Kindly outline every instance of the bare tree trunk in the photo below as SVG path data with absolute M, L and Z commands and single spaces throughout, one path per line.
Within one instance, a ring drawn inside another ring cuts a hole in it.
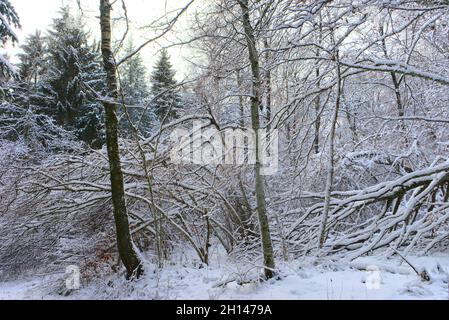
M 255 169 L 257 208 L 261 235 L 264 260 L 265 275 L 268 280 L 274 276 L 275 262 L 266 205 L 265 190 L 265 180 L 261 172 L 261 155 L 260 148 L 262 144 L 260 140 L 261 139 L 259 131 L 260 127 L 260 118 L 259 109 L 261 105 L 261 92 L 262 88 L 259 57 L 256 46 L 256 42 L 253 28 L 251 24 L 248 5 L 248 0 L 238 0 L 242 13 L 242 22 L 244 27 L 252 73 L 253 89 L 251 100 L 251 110 L 252 128 L 256 136 L 256 162 Z
M 405 115 L 404 108 L 402 101 L 402 97 L 400 91 L 400 83 L 397 77 L 397 76 L 396 72 L 392 71 L 390 73 L 394 87 L 396 102 L 397 107 L 398 117 L 402 118 Z M 389 59 L 389 56 L 385 39 L 382 39 L 382 48 L 384 55 L 386 59 Z M 384 37 L 384 32 L 382 22 L 379 27 L 380 35 Z M 403 124 L 401 120 L 401 125 Z
M 126 202 L 118 139 L 118 120 L 116 114 L 118 94 L 117 75 L 116 65 L 111 46 L 112 33 L 111 26 L 111 4 L 109 0 L 100 0 L 101 44 L 104 66 L 107 76 L 107 82 L 109 93 L 108 99 L 103 102 L 105 109 L 106 140 L 110 169 L 112 201 L 113 205 L 118 249 L 120 257 L 127 271 L 127 277 L 130 278 L 134 276 L 138 277 L 142 275 L 143 271 L 141 262 L 135 250 L 130 231 Z
M 270 55 L 269 50 L 270 48 L 269 43 L 267 38 L 265 38 L 264 41 L 265 57 L 266 69 L 265 73 L 266 89 L 266 119 L 267 123 L 270 123 L 272 119 L 272 77 L 269 62 L 270 64 Z
M 323 214 L 319 232 L 319 243 L 318 247 L 322 248 L 326 240 L 327 236 L 327 224 L 329 215 L 331 195 L 333 187 L 334 173 L 334 158 L 335 148 L 334 144 L 336 129 L 340 107 L 341 97 L 342 81 L 341 76 L 341 72 L 338 54 L 340 53 L 335 53 L 335 58 L 337 65 L 337 86 L 336 99 L 334 111 L 331 124 L 331 131 L 329 137 L 329 149 L 327 170 L 328 170 L 326 185 L 325 196 L 325 202 L 323 210 Z
M 320 94 L 318 94 L 315 100 L 315 129 L 314 146 L 315 154 L 319 154 L 320 152 L 320 141 L 321 119 L 321 98 Z M 320 32 L 318 42 L 319 40 L 319 45 L 321 45 L 323 40 L 323 33 L 321 12 L 320 11 L 319 18 L 320 18 L 319 29 Z M 316 85 L 318 90 L 320 88 L 321 80 L 320 81 L 321 73 L 320 69 L 319 64 L 316 69 L 316 73 L 317 83 Z M 318 57 L 320 53 L 319 48 L 316 52 L 316 56 Z
M 245 120 L 244 103 L 244 99 L 242 95 L 239 95 L 239 105 L 240 119 L 239 123 L 241 127 L 244 127 L 245 125 Z M 242 89 L 242 85 L 243 83 L 242 78 L 239 70 L 236 71 L 237 82 L 239 93 Z
M 321 119 L 321 98 L 319 94 L 318 95 L 315 100 L 315 118 L 316 116 L 315 123 L 315 131 L 314 144 L 315 154 L 319 154 L 320 152 L 320 139 Z M 316 70 L 316 75 L 318 79 L 320 76 L 320 70 L 318 67 Z M 320 84 L 320 83 L 319 79 L 317 83 L 317 88 L 319 88 Z
M 353 151 L 355 151 L 355 148 L 358 142 L 358 138 L 356 120 L 356 115 L 354 111 L 354 116 L 351 115 L 351 111 L 349 110 L 349 106 L 346 102 L 345 93 L 345 89 L 344 91 L 345 86 L 344 82 L 342 79 L 341 94 L 341 108 L 343 109 L 347 119 L 349 128 L 351 132 L 353 147 Z

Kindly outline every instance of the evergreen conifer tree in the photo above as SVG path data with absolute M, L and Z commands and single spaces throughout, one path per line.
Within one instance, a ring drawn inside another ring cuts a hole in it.
M 45 57 L 46 51 L 45 37 L 42 37 L 40 30 L 35 33 L 27 37 L 24 43 L 21 47 L 22 51 L 19 55 L 20 60 L 19 69 L 20 79 L 17 79 L 14 84 L 14 103 L 20 108 L 40 114 L 48 114 L 47 101 L 47 95 L 43 93 L 43 80 L 46 76 L 48 64 Z
M 163 50 L 151 76 L 152 106 L 154 113 L 158 116 L 160 120 L 176 118 L 177 113 L 181 106 L 181 98 L 179 94 L 175 77 L 175 72 L 170 61 L 170 58 L 166 50 Z
M 21 27 L 19 18 L 14 8 L 9 0 L 0 0 L 0 49 L 9 41 L 16 42 L 19 40 L 13 28 L 19 28 Z M 0 77 L 5 77 L 17 74 L 16 73 L 16 70 L 8 60 L 6 56 L 0 53 Z
M 40 31 L 37 30 L 34 34 L 28 36 L 21 48 L 23 52 L 19 54 L 20 62 L 19 68 L 20 74 L 22 81 L 28 82 L 37 85 L 41 78 L 47 71 L 47 64 L 45 60 L 46 47 L 45 40 Z
M 149 124 L 152 118 L 151 111 L 147 106 L 149 98 L 149 89 L 147 77 L 147 71 L 141 56 L 141 54 L 135 55 L 120 66 L 120 78 L 121 92 L 123 95 L 131 121 L 137 126 L 141 134 L 145 134 L 149 129 Z M 127 117 L 122 117 L 122 126 L 128 134 L 130 128 Z M 126 56 L 134 50 L 132 42 L 129 42 L 125 48 L 124 53 Z
M 102 106 L 97 100 L 95 92 L 102 94 L 104 90 L 105 76 L 100 64 L 100 57 L 93 45 L 88 44 L 88 35 L 84 30 L 82 22 L 71 15 L 67 6 L 63 7 L 59 18 L 55 19 L 47 37 L 48 49 L 48 72 L 44 84 L 44 88 L 49 98 L 49 111 L 59 125 L 70 131 L 75 131 L 78 137 L 96 149 L 103 145 L 104 137 L 102 121 Z

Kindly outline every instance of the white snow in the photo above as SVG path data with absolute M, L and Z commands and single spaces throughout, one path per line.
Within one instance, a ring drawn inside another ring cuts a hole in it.
M 57 294 L 64 282 L 64 278 L 60 276 L 35 277 L 21 281 L 0 283 L 0 299 L 126 299 L 215 300 L 376 300 L 380 299 L 399 300 L 410 299 L 415 300 L 422 299 L 443 300 L 449 298 L 448 280 L 449 276 L 449 256 L 418 257 L 408 258 L 420 268 L 426 268 L 432 278 L 431 282 L 424 282 L 404 263 L 396 258 L 388 259 L 362 258 L 351 264 L 337 263 L 307 259 L 294 261 L 280 265 L 280 280 L 273 280 L 263 283 L 256 281 L 241 285 L 236 282 L 258 273 L 255 269 L 247 268 L 232 261 L 216 261 L 212 267 L 200 268 L 191 265 L 187 267 L 174 266 L 165 268 L 161 271 L 148 272 L 143 279 L 130 283 L 119 277 L 97 280 L 66 297 Z M 379 268 L 379 286 L 372 288 L 366 282 L 372 274 L 367 271 L 359 270 L 364 265 Z
M 18 38 L 17 34 L 15 32 L 11 26 L 8 22 L 8 20 L 1 12 L 0 15 L 0 21 L 3 28 L 6 29 L 6 33 L 10 35 L 14 40 L 17 40 Z
M 8 61 L 5 56 L 1 53 L 0 54 L 0 65 L 2 65 L 10 72 L 15 75 L 18 72 L 16 67 Z
M 45 277 L 33 277 L 27 279 L 8 282 L 0 283 L 0 300 L 39 300 L 44 299 L 43 289 L 42 286 L 45 282 L 54 280 L 54 278 L 51 280 Z M 47 297 L 47 299 L 51 299 L 51 297 Z

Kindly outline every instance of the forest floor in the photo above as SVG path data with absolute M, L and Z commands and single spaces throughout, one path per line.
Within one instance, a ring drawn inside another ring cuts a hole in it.
M 116 276 L 105 279 L 98 279 L 83 286 L 66 297 L 60 294 L 65 282 L 64 275 L 37 276 L 17 281 L 0 283 L 0 300 L 9 299 L 140 299 L 151 300 L 155 299 L 204 300 L 324 300 L 429 299 L 449 299 L 449 254 L 441 254 L 430 257 L 410 257 L 409 260 L 418 268 L 426 270 L 431 277 L 431 282 L 425 282 L 404 262 L 398 258 L 389 259 L 372 257 L 358 259 L 350 264 L 329 260 L 303 259 L 279 264 L 279 278 L 265 282 L 254 281 L 246 283 L 251 277 L 258 273 L 258 268 L 236 263 L 229 258 L 222 257 L 217 259 L 208 267 L 198 268 L 198 266 L 176 265 L 166 267 L 161 271 L 152 270 L 141 280 L 130 283 Z

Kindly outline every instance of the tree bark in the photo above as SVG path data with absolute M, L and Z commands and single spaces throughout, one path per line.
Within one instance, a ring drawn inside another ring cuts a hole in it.
M 330 209 L 331 196 L 333 189 L 334 175 L 335 139 L 336 128 L 338 120 L 339 110 L 340 112 L 341 96 L 342 83 L 341 72 L 341 67 L 339 61 L 339 54 L 337 51 L 335 55 L 337 75 L 337 88 L 335 106 L 331 124 L 331 131 L 329 137 L 329 149 L 327 171 L 328 171 L 327 176 L 325 195 L 325 202 L 323 210 L 322 221 L 320 227 L 319 234 L 320 238 L 319 239 L 318 248 L 322 248 L 326 240 L 327 236 L 327 226 Z
M 390 73 L 394 87 L 396 102 L 397 107 L 398 117 L 404 117 L 405 113 L 403 104 L 402 103 L 402 99 L 400 91 L 400 83 L 397 77 L 397 76 L 396 72 L 392 71 Z M 389 56 L 385 39 L 383 39 L 382 42 L 382 48 L 384 55 L 386 59 L 389 59 Z M 383 25 L 382 24 L 379 26 L 380 34 L 381 36 L 385 36 L 384 35 Z
M 315 131 L 314 144 L 315 154 L 320 154 L 320 141 L 321 119 L 321 97 L 319 93 L 315 100 Z M 319 37 L 318 42 L 320 46 L 323 41 L 323 33 L 322 22 L 321 11 L 319 17 Z M 317 82 L 316 86 L 319 90 L 321 82 L 320 76 L 321 78 L 321 71 L 319 66 L 317 63 L 316 74 Z M 320 53 L 318 48 L 315 55 L 318 57 Z
M 262 103 L 261 98 L 262 85 L 261 80 L 259 55 L 257 51 L 254 31 L 250 21 L 250 17 L 248 5 L 248 0 L 238 0 L 242 14 L 242 21 L 245 33 L 252 73 L 253 90 L 251 100 L 251 112 L 252 128 L 256 136 L 256 162 L 255 169 L 257 208 L 259 222 L 262 241 L 262 245 L 264 260 L 264 268 L 265 277 L 269 279 L 274 277 L 275 262 L 266 205 L 265 188 L 265 180 L 261 172 L 261 155 L 260 148 L 262 144 L 260 140 L 260 118 L 259 109 Z
M 136 277 L 140 277 L 143 272 L 143 267 L 134 246 L 131 235 L 127 210 L 122 169 L 121 166 L 120 153 L 118 139 L 118 120 L 116 116 L 118 95 L 117 72 L 116 66 L 111 44 L 112 35 L 111 24 L 111 4 L 109 0 L 100 0 L 101 43 L 101 47 L 104 65 L 107 76 L 107 83 L 109 94 L 108 98 L 103 102 L 105 111 L 106 142 L 110 169 L 111 189 L 118 249 L 120 257 L 127 271 L 127 278 Z
M 270 47 L 267 37 L 264 41 L 265 57 L 266 69 L 265 73 L 266 89 L 266 123 L 270 123 L 272 119 L 272 77 L 269 62 L 270 64 L 270 55 L 269 51 Z M 269 128 L 271 126 L 268 126 L 268 130 Z
M 242 95 L 239 95 L 239 106 L 240 118 L 239 123 L 241 127 L 244 127 L 245 125 L 245 120 L 244 103 L 244 99 Z M 236 73 L 237 80 L 238 92 L 240 92 L 243 88 L 243 83 L 242 78 L 240 72 L 240 70 L 237 70 Z
M 315 99 L 315 118 L 316 116 L 315 123 L 315 129 L 314 146 L 315 154 L 319 154 L 320 152 L 320 140 L 321 120 L 321 98 L 319 93 Z M 316 70 L 317 82 L 317 88 L 321 87 L 320 86 L 320 79 L 319 81 L 320 74 L 320 70 L 318 66 Z

